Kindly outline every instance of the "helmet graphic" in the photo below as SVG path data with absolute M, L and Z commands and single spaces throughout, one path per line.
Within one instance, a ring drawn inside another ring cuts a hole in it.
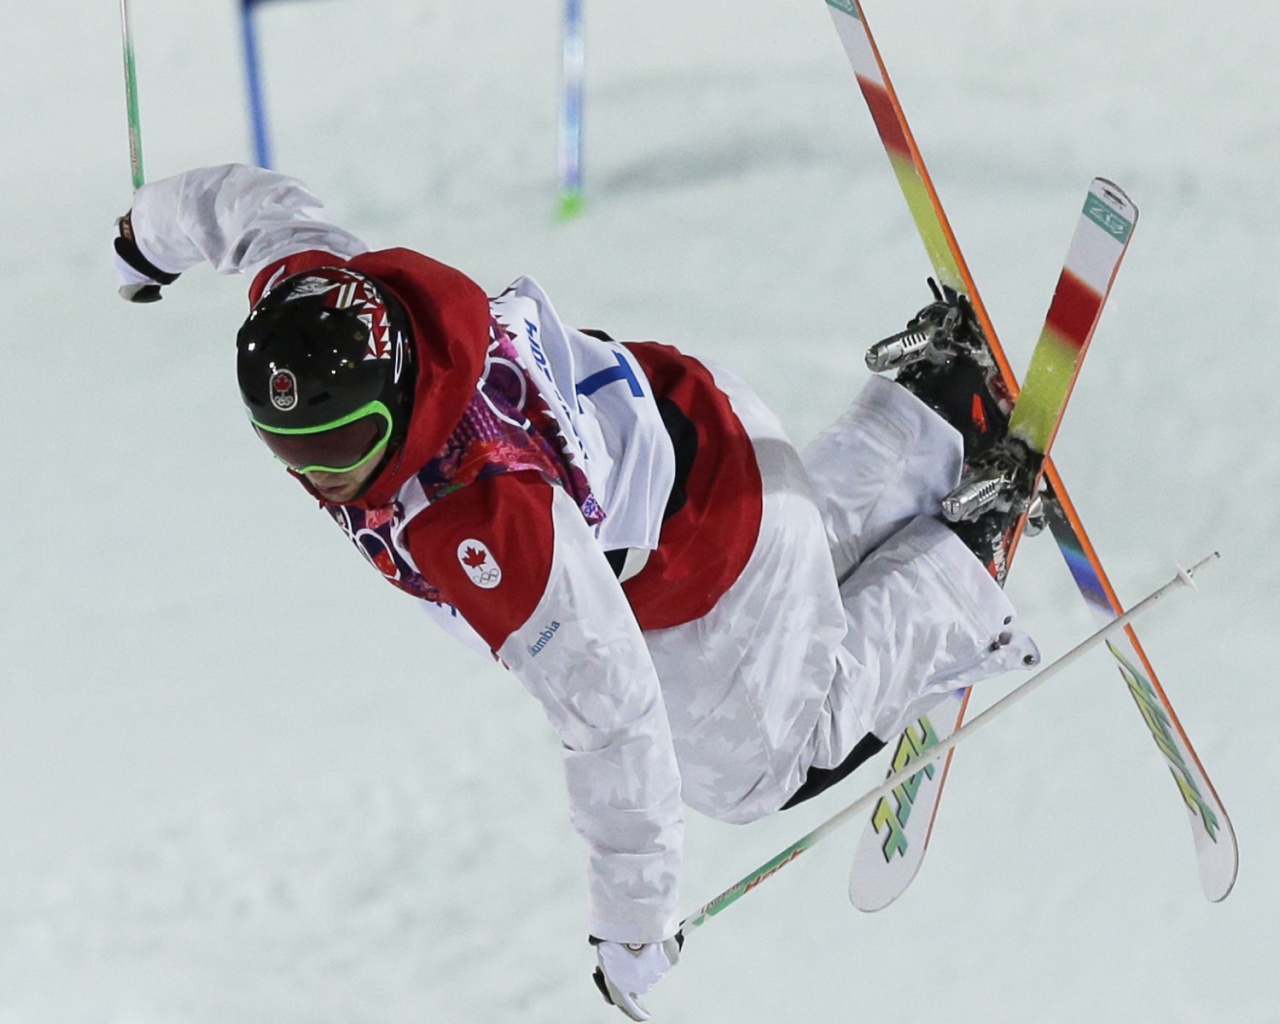
M 344 471 L 364 462 L 385 441 L 398 441 L 407 428 L 413 390 L 412 351 L 407 317 L 394 297 L 367 276 L 343 267 L 327 267 L 303 272 L 281 282 L 258 302 L 237 336 L 237 374 L 242 397 L 255 428 L 274 453 L 296 470 Z

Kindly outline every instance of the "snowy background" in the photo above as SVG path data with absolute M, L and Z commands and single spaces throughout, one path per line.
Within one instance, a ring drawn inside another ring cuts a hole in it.
M 518 683 L 449 642 L 359 560 L 246 429 L 235 388 L 232 337 L 245 309 L 242 284 L 194 270 L 153 307 L 118 300 L 107 254 L 111 222 L 130 202 L 117 4 L 10 4 L 0 42 L 4 138 L 0 272 L 4 539 L 0 554 L 0 1014 L 2 1024 L 213 1024 L 618 1021 L 589 985 L 580 848 L 568 824 L 554 737 Z M 1104 0 L 871 0 L 868 13 L 958 235 L 1015 367 L 1025 366 L 1090 176 L 1105 173 L 1130 191 L 1143 215 L 1056 448 L 1058 463 L 1122 598 L 1133 603 L 1183 564 L 1222 549 L 1202 588 L 1149 616 L 1139 631 L 1235 823 L 1243 851 L 1240 884 L 1221 906 L 1202 899 L 1180 799 L 1109 659 L 1097 654 L 959 752 L 929 859 L 901 902 L 872 917 L 848 907 L 844 879 L 860 825 L 847 828 L 699 932 L 649 1005 L 659 1021 L 1280 1022 L 1277 941 L 1280 752 L 1266 726 L 1280 717 L 1276 578 L 1280 563 L 1274 291 L 1280 257 L 1280 6 L 1272 1 Z M 264 5 L 260 23 L 277 166 L 306 180 L 345 224 L 375 245 L 413 245 L 464 269 L 494 293 L 521 272 L 537 276 L 570 322 L 668 342 L 729 364 L 756 385 L 803 443 L 834 417 L 865 379 L 860 353 L 923 304 L 928 267 L 821 0 L 588 2 L 588 212 L 567 227 L 553 219 L 560 10 L 552 0 L 325 0 Z M 228 0 L 133 0 L 148 176 L 250 154 L 236 7 Z M 878 765 L 822 801 L 742 830 L 691 817 L 684 902 L 691 911 L 872 784 Z M 1048 656 L 1061 653 L 1093 628 L 1050 540 L 1025 544 L 1010 588 Z

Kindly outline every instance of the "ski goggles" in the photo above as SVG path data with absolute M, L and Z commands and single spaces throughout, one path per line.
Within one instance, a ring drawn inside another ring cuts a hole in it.
M 345 473 L 361 468 L 378 454 L 390 439 L 393 424 L 390 412 L 382 402 L 374 400 L 341 419 L 317 427 L 301 428 L 274 428 L 252 421 L 255 430 L 276 458 L 298 473 L 303 474 L 312 472 Z

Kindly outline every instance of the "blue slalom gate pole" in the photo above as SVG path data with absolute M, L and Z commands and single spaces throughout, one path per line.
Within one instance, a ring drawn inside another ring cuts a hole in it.
M 581 211 L 583 200 L 582 152 L 583 146 L 582 123 L 585 53 L 583 21 L 583 0 L 565 0 L 563 28 L 563 60 L 558 179 L 559 215 L 562 220 L 571 219 Z
M 271 168 L 271 160 L 262 87 L 260 61 L 253 12 L 256 0 L 242 0 L 241 10 L 243 43 L 247 78 L 247 88 L 253 137 L 255 163 L 262 168 Z

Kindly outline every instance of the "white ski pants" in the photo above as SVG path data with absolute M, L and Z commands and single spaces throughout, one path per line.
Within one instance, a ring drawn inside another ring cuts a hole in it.
M 778 420 L 743 382 L 719 367 L 712 370 L 753 440 L 764 487 L 763 518 L 756 547 L 744 571 L 709 614 L 690 623 L 645 634 L 663 690 L 680 768 L 684 803 L 720 821 L 747 822 L 779 809 L 804 781 L 808 769 L 837 767 L 867 732 L 887 741 L 946 693 L 1039 659 L 1031 639 L 1011 629 L 1015 611 L 979 561 L 933 514 L 960 477 L 961 441 L 957 432 L 904 388 L 873 377 L 848 411 L 800 454 L 787 439 Z

